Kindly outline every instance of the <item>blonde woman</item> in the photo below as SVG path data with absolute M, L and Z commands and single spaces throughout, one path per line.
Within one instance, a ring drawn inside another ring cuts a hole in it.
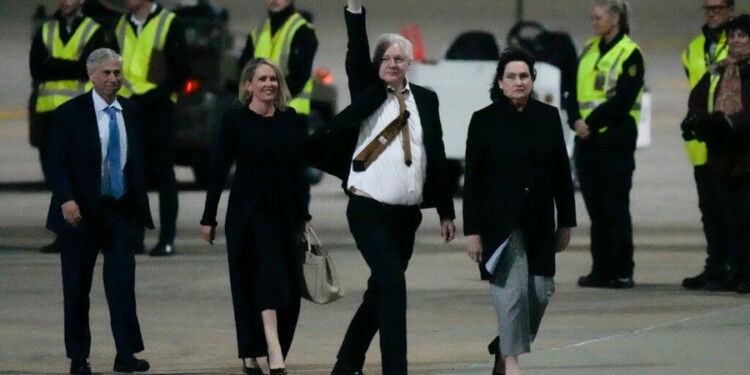
M 226 233 L 230 278 L 236 325 L 239 357 L 243 359 L 243 369 L 246 374 L 263 374 L 257 358 L 266 357 L 271 374 L 286 374 L 285 361 L 296 327 L 300 306 L 295 252 L 296 236 L 310 218 L 308 211 L 309 191 L 304 167 L 299 156 L 298 146 L 306 137 L 305 121 L 286 105 L 290 96 L 282 75 L 276 65 L 268 59 L 255 58 L 249 61 L 243 70 L 239 90 L 239 100 L 243 105 L 227 112 L 224 116 L 213 154 L 212 169 L 213 176 L 209 183 L 202 223 L 202 237 L 211 244 L 215 237 L 217 206 L 232 164 L 236 164 L 226 216 Z

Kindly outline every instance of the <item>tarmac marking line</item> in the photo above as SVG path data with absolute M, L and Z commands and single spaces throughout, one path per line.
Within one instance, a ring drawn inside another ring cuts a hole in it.
M 585 341 L 557 348 L 552 348 L 543 351 L 556 351 L 585 346 L 591 344 L 610 340 L 618 338 L 640 334 L 661 328 L 675 325 L 693 320 L 710 316 L 729 312 L 733 310 L 737 310 L 750 307 L 750 303 L 745 305 L 737 306 L 729 309 L 713 311 L 709 313 L 684 318 L 672 321 L 662 323 L 628 332 Z

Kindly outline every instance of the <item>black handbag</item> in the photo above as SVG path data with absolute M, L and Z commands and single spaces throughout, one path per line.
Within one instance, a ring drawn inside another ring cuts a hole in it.
M 300 284 L 301 297 L 317 304 L 326 304 L 334 301 L 344 296 L 344 291 L 340 288 L 340 283 L 336 269 L 330 256 L 318 237 L 312 227 L 308 226 L 304 234 L 304 249 L 301 257 L 300 278 Z

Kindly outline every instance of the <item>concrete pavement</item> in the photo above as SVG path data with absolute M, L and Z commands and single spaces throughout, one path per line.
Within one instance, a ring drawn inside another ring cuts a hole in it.
M 704 258 L 690 227 L 661 235 L 638 229 L 644 234 L 637 239 L 635 290 L 585 290 L 575 286 L 575 279 L 589 268 L 585 228 L 575 232 L 572 248 L 558 256 L 557 289 L 531 353 L 520 357 L 526 374 L 745 374 L 750 365 L 745 342 L 750 332 L 750 298 L 732 293 L 687 292 L 677 286 L 683 276 L 696 271 Z M 198 240 L 198 221 L 203 194 L 199 192 L 182 192 L 181 199 L 180 233 L 177 244 L 180 254 L 170 258 L 138 257 L 137 291 L 139 315 L 147 349 L 141 355 L 152 362 L 152 373 L 163 374 L 199 373 L 216 374 L 239 373 L 223 235 L 213 248 Z M 484 348 L 496 329 L 486 283 L 477 280 L 476 270 L 465 255 L 463 237 L 446 246 L 439 241 L 436 216 L 426 211 L 417 246 L 408 272 L 409 298 L 409 357 L 413 374 L 489 374 L 492 360 Z M 59 373 L 67 370 L 62 334 L 62 301 L 59 256 L 38 254 L 35 249 L 51 238 L 28 213 L 46 210 L 47 193 L 3 193 L 0 203 L 0 325 L 0 374 Z M 318 231 L 332 253 L 348 296 L 326 307 L 304 303 L 288 366 L 292 374 L 328 374 L 347 324 L 361 298 L 368 271 L 352 242 L 343 217 L 345 201 L 337 191 L 336 182 L 331 179 L 314 190 L 313 216 Z M 91 359 L 94 372 L 111 372 L 114 349 L 108 322 L 108 315 L 98 266 L 92 296 L 91 316 L 93 341 Z M 368 357 L 365 374 L 379 374 L 377 337 Z

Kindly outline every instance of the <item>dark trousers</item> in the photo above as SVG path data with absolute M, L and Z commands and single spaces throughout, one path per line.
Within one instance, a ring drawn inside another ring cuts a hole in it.
M 750 281 L 750 175 L 743 178 L 720 182 L 721 193 L 724 198 L 723 205 L 728 226 L 728 234 L 729 248 L 728 257 L 729 268 L 733 278 L 743 281 Z
M 146 177 L 150 189 L 156 189 L 159 196 L 159 222 L 160 226 L 159 243 L 173 244 L 176 234 L 176 223 L 178 211 L 178 196 L 177 183 L 174 168 L 174 150 L 173 127 L 174 119 L 172 107 L 167 109 L 145 116 L 146 122 L 143 126 L 144 142 L 144 153 Z M 141 244 L 144 234 L 142 230 L 141 235 Z
M 706 165 L 694 167 L 694 177 L 697 189 L 699 206 L 701 213 L 701 219 L 707 244 L 707 248 L 706 271 L 712 274 L 721 274 L 726 273 L 729 250 L 729 227 L 725 210 L 723 207 L 727 198 L 725 190 L 717 178 L 708 169 Z
M 604 280 L 632 277 L 634 267 L 632 225 L 629 207 L 630 202 L 629 198 L 635 166 L 634 151 L 626 148 L 609 145 L 590 140 L 576 143 L 576 166 L 580 187 L 591 222 L 590 235 L 592 260 L 592 276 Z
M 371 199 L 352 195 L 347 208 L 347 217 L 351 232 L 361 253 L 371 272 L 361 305 L 350 323 L 337 357 L 339 364 L 354 369 L 361 369 L 365 361 L 365 355 L 376 332 L 380 331 L 380 346 L 382 357 L 383 375 L 407 375 L 406 300 L 405 272 L 413 252 L 415 233 L 421 222 L 422 217 L 418 206 L 395 206 L 383 204 Z
M 75 359 L 84 359 L 89 357 L 91 342 L 91 334 L 89 323 L 90 292 L 96 260 L 100 249 L 104 257 L 103 270 L 104 289 L 110 313 L 111 327 L 117 352 L 121 355 L 128 355 L 142 351 L 144 347 L 136 311 L 135 288 L 135 266 L 134 251 L 140 245 L 137 241 L 137 234 L 140 230 L 134 220 L 124 214 L 125 210 L 112 200 L 102 199 L 100 212 L 96 218 L 84 218 L 81 224 L 82 229 L 75 234 L 58 236 L 58 241 L 61 251 L 61 256 L 64 302 L 65 347 L 68 358 Z
M 39 154 L 39 158 L 45 183 L 47 183 L 47 174 L 44 168 L 44 161 L 46 157 L 48 140 L 47 136 L 54 121 L 54 111 L 40 113 L 30 114 L 34 119 L 34 126 L 35 130 L 31 131 L 30 138 L 30 143 L 38 148 Z

